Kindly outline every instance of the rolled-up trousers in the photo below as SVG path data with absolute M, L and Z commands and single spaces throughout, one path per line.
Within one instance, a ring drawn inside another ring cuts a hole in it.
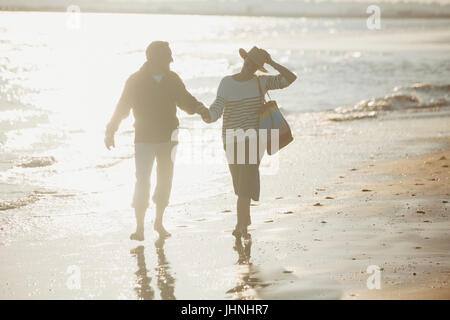
M 153 164 L 156 158 L 157 181 L 155 190 L 153 194 L 153 202 L 158 206 L 165 207 L 168 205 L 172 186 L 174 164 L 176 153 L 176 142 L 169 141 L 162 143 L 135 143 L 135 157 L 136 179 L 132 205 L 133 208 L 147 209 L 149 205 L 150 189 L 150 182 Z

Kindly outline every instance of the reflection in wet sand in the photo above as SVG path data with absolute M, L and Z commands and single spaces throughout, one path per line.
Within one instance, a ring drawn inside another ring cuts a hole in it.
M 136 286 L 134 289 L 140 299 L 149 300 L 154 299 L 155 291 L 150 287 L 151 278 L 147 274 L 147 270 L 145 261 L 144 250 L 144 246 L 140 245 L 134 249 L 132 249 L 130 253 L 136 256 L 137 260 L 138 269 L 135 274 L 137 278 L 136 281 Z
M 169 262 L 167 260 L 164 251 L 165 238 L 159 238 L 155 243 L 156 254 L 158 259 L 155 269 L 157 280 L 157 286 L 160 292 L 161 299 L 166 300 L 172 300 L 176 299 L 174 295 L 174 288 L 175 280 L 169 272 L 170 268 Z M 139 299 L 147 300 L 151 300 L 155 298 L 155 292 L 150 285 L 152 278 L 147 275 L 148 270 L 146 266 L 144 251 L 144 246 L 140 245 L 129 252 L 137 258 L 138 269 L 136 272 L 136 286 L 134 289 Z
M 232 299 L 243 300 L 247 300 L 258 299 L 258 289 L 264 287 L 269 285 L 265 284 L 258 278 L 254 275 L 258 272 L 257 270 L 250 261 L 251 253 L 251 248 L 252 244 L 251 240 L 245 240 L 243 245 L 241 238 L 236 238 L 234 247 L 233 248 L 238 254 L 238 275 L 239 279 L 235 287 L 231 289 L 226 292 L 227 295 L 232 295 Z
M 170 272 L 170 266 L 167 260 L 164 252 L 164 248 L 165 238 L 159 238 L 155 243 L 156 252 L 158 259 L 157 265 L 155 269 L 157 276 L 157 285 L 160 291 L 161 299 L 166 300 L 175 300 L 174 291 L 175 279 L 171 276 Z
M 233 249 L 238 253 L 237 269 L 238 281 L 236 286 L 226 292 L 226 298 L 241 300 L 249 300 L 256 299 L 271 300 L 275 299 L 288 300 L 319 299 L 340 299 L 342 292 L 341 284 L 325 275 L 311 275 L 307 277 L 298 277 L 292 270 L 288 270 L 282 266 L 274 266 L 269 264 L 268 266 L 255 266 L 250 260 L 252 241 L 244 241 L 244 245 L 241 239 L 236 239 Z

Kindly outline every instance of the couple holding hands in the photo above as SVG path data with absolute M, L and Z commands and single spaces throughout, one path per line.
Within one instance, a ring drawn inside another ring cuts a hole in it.
M 123 119 L 127 117 L 132 109 L 134 115 L 136 180 L 132 206 L 135 210 L 136 222 L 136 231 L 130 235 L 130 239 L 144 241 L 144 224 L 145 214 L 149 204 L 150 180 L 153 164 L 156 158 L 157 184 L 152 198 L 156 206 L 156 214 L 154 228 L 162 238 L 171 235 L 163 226 L 163 215 L 168 204 L 172 185 L 175 152 L 171 152 L 177 141 L 173 141 L 172 134 L 178 127 L 179 123 L 176 113 L 177 106 L 189 114 L 199 114 L 206 123 L 217 121 L 223 114 L 222 138 L 225 145 L 227 131 L 241 129 L 245 131 L 251 129 L 258 129 L 259 123 L 258 111 L 261 107 L 261 96 L 269 90 L 285 88 L 296 80 L 296 75 L 285 67 L 273 61 L 267 51 L 254 47 L 248 52 L 242 49 L 238 51 L 244 61 L 239 73 L 223 77 L 217 91 L 217 96 L 210 108 L 206 107 L 188 92 L 179 76 L 170 69 L 170 63 L 173 62 L 172 53 L 168 43 L 163 41 L 154 41 L 146 49 L 146 61 L 139 70 L 128 78 L 121 96 L 105 132 L 105 144 L 108 149 L 114 146 L 114 135 Z M 242 163 L 228 159 L 230 172 L 232 176 L 234 191 L 237 196 L 237 223 L 233 233 L 236 238 L 250 239 L 247 227 L 251 224 L 250 213 L 250 203 L 252 199 L 258 202 L 260 189 L 259 160 L 255 163 L 248 163 L 248 144 L 246 144 L 246 161 Z M 271 65 L 280 74 L 256 76 L 256 71 L 267 72 L 263 64 Z

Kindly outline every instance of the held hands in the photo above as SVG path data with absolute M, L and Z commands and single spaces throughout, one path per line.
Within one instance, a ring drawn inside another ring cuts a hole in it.
M 210 112 L 208 108 L 207 108 L 202 104 L 200 104 L 197 110 L 197 113 L 201 116 L 203 121 L 207 123 L 210 123 L 211 121 L 210 116 Z

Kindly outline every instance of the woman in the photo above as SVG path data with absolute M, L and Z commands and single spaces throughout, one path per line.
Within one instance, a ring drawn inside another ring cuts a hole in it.
M 254 46 L 248 53 L 242 48 L 239 52 L 244 61 L 242 68 L 240 72 L 223 78 L 220 83 L 215 100 L 207 112 L 201 112 L 202 117 L 205 122 L 213 122 L 217 120 L 223 115 L 222 137 L 233 182 L 234 191 L 237 196 L 237 223 L 233 235 L 237 237 L 250 238 L 246 228 L 251 224 L 250 213 L 250 203 L 252 198 L 255 202 L 259 200 L 260 187 L 259 166 L 261 156 L 258 156 L 256 161 L 250 161 L 255 158 L 251 153 L 254 149 L 250 147 L 251 141 L 246 134 L 245 142 L 245 161 L 239 161 L 239 149 L 235 149 L 239 142 L 235 142 L 236 130 L 241 129 L 245 132 L 258 130 L 259 122 L 259 116 L 258 112 L 262 104 L 262 96 L 269 90 L 285 88 L 296 80 L 297 76 L 285 67 L 273 61 L 268 52 Z M 268 72 L 264 67 L 265 62 L 280 73 L 275 76 L 264 75 L 260 76 L 255 75 L 257 70 Z M 231 146 L 236 152 L 229 153 Z

